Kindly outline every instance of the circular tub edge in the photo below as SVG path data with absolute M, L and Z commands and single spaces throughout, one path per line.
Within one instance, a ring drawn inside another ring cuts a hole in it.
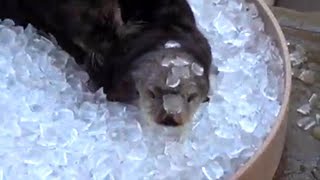
M 284 69 L 284 93 L 281 108 L 276 121 L 271 131 L 266 138 L 262 145 L 250 159 L 241 167 L 237 171 L 231 178 L 233 180 L 272 180 L 280 161 L 285 142 L 286 133 L 287 125 L 287 115 L 289 107 L 289 100 L 291 92 L 291 67 L 288 50 L 285 37 L 282 31 L 278 22 L 273 14 L 267 5 L 263 0 L 248 0 L 248 2 L 253 2 L 257 7 L 259 11 L 261 17 L 265 23 L 265 27 L 267 34 L 272 36 L 275 40 L 278 47 L 283 61 Z

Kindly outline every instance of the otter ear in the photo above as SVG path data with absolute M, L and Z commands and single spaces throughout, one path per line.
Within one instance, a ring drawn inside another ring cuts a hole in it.
M 210 100 L 210 98 L 208 97 L 206 97 L 203 102 L 204 103 L 211 101 Z
M 115 101 L 127 103 L 133 102 L 134 100 L 138 98 L 138 95 L 134 84 L 132 80 L 127 78 L 126 78 L 118 83 L 110 89 L 107 93 L 107 100 L 111 101 Z

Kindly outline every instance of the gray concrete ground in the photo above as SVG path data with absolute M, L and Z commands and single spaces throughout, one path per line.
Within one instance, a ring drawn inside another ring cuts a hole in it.
M 320 0 L 276 0 L 276 6 L 284 7 L 300 11 L 305 11 L 303 12 L 310 11 L 319 11 L 320 9 Z
M 315 138 L 317 136 L 312 136 L 313 127 L 306 131 L 297 126 L 297 122 L 303 118 L 310 118 L 310 122 L 316 122 L 316 114 L 320 115 L 319 99 L 313 102 L 314 105 L 308 115 L 303 115 L 296 110 L 303 105 L 310 104 L 308 101 L 313 94 L 317 94 L 320 98 L 320 0 L 314 5 L 319 5 L 319 13 L 301 13 L 281 8 L 273 7 L 273 11 L 279 21 L 280 24 L 287 39 L 291 44 L 290 49 L 299 46 L 305 50 L 304 60 L 301 64 L 293 66 L 293 83 L 290 107 L 289 116 L 289 125 L 284 153 L 279 167 L 274 180 L 320 180 L 320 140 Z M 310 0 L 297 0 L 300 1 L 308 2 Z M 290 0 L 296 2 L 295 5 L 298 4 L 296 0 Z M 287 0 L 280 0 L 280 2 L 284 2 Z M 311 72 L 307 75 L 306 71 Z M 300 60 L 304 58 L 296 58 Z M 314 126 L 320 126 L 320 124 Z

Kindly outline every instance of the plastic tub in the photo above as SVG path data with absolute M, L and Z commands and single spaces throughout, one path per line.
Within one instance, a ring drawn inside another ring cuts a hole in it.
M 260 148 L 250 160 L 245 164 L 232 176 L 231 180 L 271 180 L 275 173 L 279 164 L 284 146 L 287 126 L 287 116 L 289 103 L 289 99 L 291 90 L 291 68 L 288 51 L 285 38 L 281 29 L 275 17 L 267 5 L 263 0 L 248 0 L 246 1 L 255 3 L 259 11 L 260 16 L 263 20 L 265 24 L 265 29 L 267 34 L 274 38 L 276 44 L 280 51 L 282 58 L 284 66 L 285 77 L 284 84 L 284 92 L 282 101 L 282 105 L 281 109 L 273 128 L 266 138 L 263 144 Z

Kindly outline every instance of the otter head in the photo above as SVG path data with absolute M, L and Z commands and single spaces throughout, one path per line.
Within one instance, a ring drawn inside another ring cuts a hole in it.
M 139 106 L 146 118 L 150 121 L 160 125 L 171 126 L 181 126 L 191 121 L 194 114 L 200 106 L 200 104 L 208 99 L 209 83 L 208 75 L 209 67 L 203 67 L 189 54 L 180 49 L 174 48 L 165 48 L 147 53 L 140 57 L 134 64 L 132 72 L 132 76 L 135 82 L 136 89 L 139 94 Z

